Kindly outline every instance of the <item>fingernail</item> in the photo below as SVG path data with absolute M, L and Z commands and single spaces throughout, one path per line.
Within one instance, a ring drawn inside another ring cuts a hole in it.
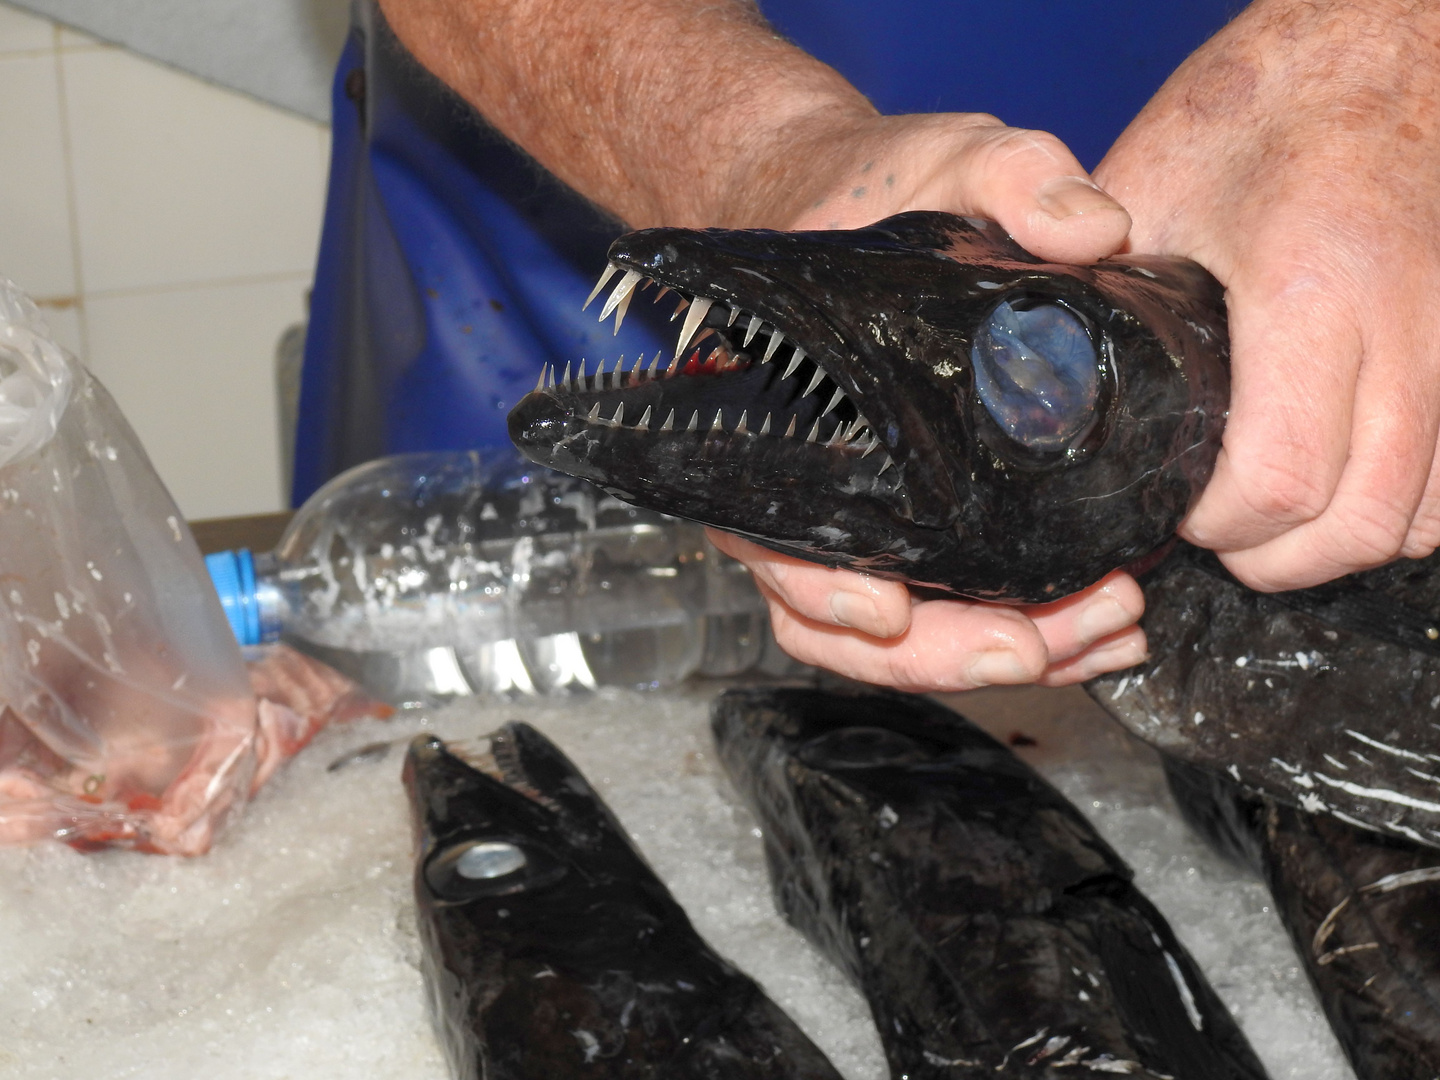
M 1031 681 L 1035 676 L 1017 653 L 1010 650 L 1001 649 L 983 652 L 972 659 L 967 669 L 967 675 L 970 682 L 976 686 L 1000 684 L 1015 684 Z
M 1054 219 L 1061 220 L 1074 216 L 1104 210 L 1119 210 L 1120 206 L 1088 178 L 1077 176 L 1066 176 L 1050 180 L 1041 185 L 1036 194 L 1037 203 Z
M 1135 617 L 1113 597 L 1103 594 L 1090 600 L 1077 615 L 1075 626 L 1076 636 L 1081 644 L 1088 645 L 1128 626 L 1135 622 Z
M 879 609 L 873 599 L 867 596 L 844 591 L 837 591 L 830 596 L 830 606 L 831 616 L 838 624 L 880 637 L 885 629 L 881 624 Z
M 1128 635 L 1122 640 L 1086 655 L 1084 662 L 1087 673 L 1087 678 L 1133 666 L 1146 660 L 1148 656 L 1147 644 L 1143 634 Z

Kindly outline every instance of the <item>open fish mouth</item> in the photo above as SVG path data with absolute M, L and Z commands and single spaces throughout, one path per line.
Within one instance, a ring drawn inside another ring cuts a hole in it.
M 624 439 L 664 439 L 693 451 L 705 445 L 738 453 L 757 453 L 759 440 L 776 440 L 774 447 L 788 453 L 824 454 L 831 466 L 842 465 L 856 480 L 880 478 L 895 466 L 895 458 L 845 385 L 845 376 L 828 370 L 802 339 L 772 313 L 752 311 L 739 303 L 688 290 L 676 281 L 612 260 L 584 306 L 588 309 L 614 280 L 598 314 L 602 322 L 613 316 L 617 332 L 633 301 L 675 306 L 669 320 L 680 325 L 672 353 L 599 361 L 590 374 L 583 359 L 562 369 L 546 363 L 535 388 L 571 426 L 584 425 L 584 437 L 612 449 Z

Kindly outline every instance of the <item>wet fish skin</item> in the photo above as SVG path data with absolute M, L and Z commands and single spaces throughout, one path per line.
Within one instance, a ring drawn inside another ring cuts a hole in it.
M 1348 824 L 1330 815 L 1311 815 L 1262 796 L 1251 795 L 1228 777 L 1167 759 L 1167 778 L 1185 817 L 1225 853 L 1251 866 L 1266 879 L 1280 914 L 1337 1037 L 1360 1080 L 1427 1080 L 1440 1075 L 1440 852 Z
M 557 748 L 527 724 L 511 723 L 490 737 L 490 753 L 503 781 L 456 755 L 435 737 L 422 736 L 411 742 L 404 771 L 418 843 L 415 884 L 425 972 L 438 1032 L 456 1080 L 841 1080 L 821 1053 L 755 983 L 709 949 L 593 789 Z M 481 843 L 498 844 L 502 870 L 522 851 L 525 865 L 490 879 L 463 876 L 457 856 Z
M 510 414 L 510 435 L 529 459 L 594 481 L 637 505 L 719 526 L 798 557 L 896 578 L 923 589 L 1015 602 L 1058 599 L 1147 554 L 1170 536 L 1210 476 L 1229 404 L 1228 339 L 1222 287 L 1195 263 L 1173 258 L 1121 256 L 1088 267 L 1046 263 L 1025 252 L 993 222 L 913 211 L 850 231 L 648 229 L 622 236 L 609 251 L 627 305 L 653 281 L 703 313 L 697 326 L 685 321 L 677 369 L 643 373 L 566 382 L 550 371 Z M 1094 420 L 1060 449 L 1037 450 L 1016 440 L 988 413 L 976 385 L 971 348 L 1001 302 L 1058 304 L 1083 323 L 1100 357 Z M 767 364 L 761 356 L 772 330 L 785 341 Z M 684 343 L 695 333 L 708 334 L 692 359 Z M 720 359 L 708 367 L 703 358 L 718 344 Z
M 1149 641 L 1150 659 L 1136 668 L 1103 676 L 1086 685 L 1092 697 L 1127 728 L 1168 756 L 1232 777 L 1266 796 L 1310 812 L 1334 812 L 1406 841 L 1440 847 L 1440 556 L 1400 561 L 1314 589 L 1276 594 L 1258 594 L 1228 576 L 1213 555 L 1183 544 L 1143 579 L 1147 606 L 1141 624 Z
M 975 1080 L 996 1075 L 1034 1078 L 1107 1073 L 1176 1078 L 1260 1078 L 1266 1074 L 1241 1033 L 1157 911 L 1132 885 L 1130 871 L 1071 804 L 1004 747 L 954 713 L 925 699 L 895 694 L 837 694 L 801 689 L 729 690 L 712 707 L 712 725 L 725 768 L 760 820 L 777 904 L 785 916 L 857 983 L 869 1000 L 894 1076 L 920 1080 Z

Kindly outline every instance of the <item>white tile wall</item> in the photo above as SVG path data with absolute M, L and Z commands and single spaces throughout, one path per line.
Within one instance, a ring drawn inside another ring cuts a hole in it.
M 84 360 L 114 394 L 186 515 L 193 518 L 260 512 L 284 506 L 274 383 L 274 347 L 286 326 L 303 318 L 320 226 L 328 152 L 328 129 L 42 20 L 0 3 L 0 270 L 37 298 L 58 340 Z

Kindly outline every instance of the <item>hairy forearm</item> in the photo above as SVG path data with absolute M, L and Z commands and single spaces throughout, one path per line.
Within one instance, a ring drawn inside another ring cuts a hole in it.
M 823 148 L 829 131 L 873 122 L 875 111 L 839 74 L 778 37 L 748 0 L 629 0 L 623 5 L 594 0 L 380 0 L 392 28 L 418 59 L 549 170 L 630 225 L 785 226 L 810 199 L 832 186 Z

